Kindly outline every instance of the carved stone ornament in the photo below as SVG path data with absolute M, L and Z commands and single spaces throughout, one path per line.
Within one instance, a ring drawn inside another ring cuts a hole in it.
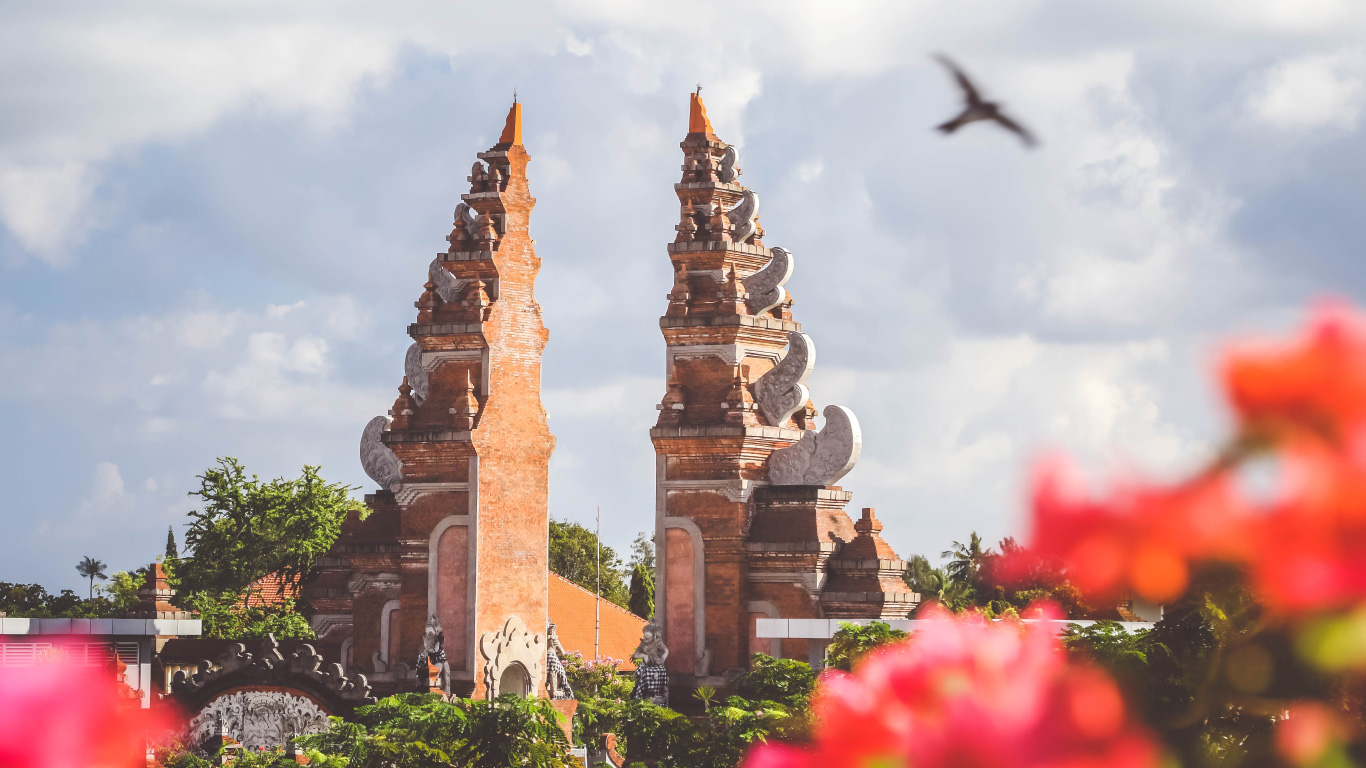
M 461 299 L 461 294 L 467 282 L 455 278 L 438 257 L 433 260 L 429 266 L 429 278 L 434 285 L 437 294 L 445 303 L 458 303 Z M 476 224 L 475 231 L 476 235 L 478 228 Z
M 439 689 L 448 696 L 450 692 L 450 671 L 446 654 L 444 650 L 444 631 L 436 615 L 430 615 L 424 630 L 423 649 L 417 660 L 416 668 L 418 676 L 426 680 L 429 688 Z M 435 680 L 428 678 L 428 665 L 436 670 Z
M 652 619 L 642 628 L 642 639 L 631 656 L 632 661 L 636 663 L 635 682 L 631 698 L 648 700 L 657 705 L 667 706 L 669 679 L 665 664 L 670 653 L 663 640 L 663 631 L 657 619 Z
M 821 431 L 807 430 L 797 443 L 772 453 L 768 460 L 770 484 L 777 485 L 829 486 L 834 484 L 855 466 L 861 451 L 861 431 L 857 420 L 852 411 L 842 406 L 832 405 L 824 408 L 825 424 Z
M 762 413 L 770 426 L 780 427 L 811 398 L 809 390 L 804 383 L 815 365 L 815 354 L 814 343 L 808 335 L 800 332 L 788 332 L 789 344 L 788 351 L 776 365 L 757 380 L 754 385 L 755 398 Z
M 728 146 L 724 152 L 718 173 L 718 177 L 721 182 L 728 183 L 735 182 L 741 170 L 737 167 L 738 159 L 738 150 L 733 146 Z
M 791 252 L 781 247 L 772 247 L 771 252 L 771 260 L 767 265 L 744 280 L 744 287 L 748 297 L 746 301 L 750 315 L 757 315 L 783 303 L 787 297 L 784 285 L 791 278 L 794 268 L 794 262 Z
M 744 243 L 757 232 L 757 219 L 759 207 L 759 199 L 757 193 L 749 189 L 745 189 L 742 200 L 731 210 L 727 214 L 732 230 L 731 239 L 736 242 Z
M 487 632 L 480 638 L 479 647 L 485 659 L 483 674 L 487 698 L 492 699 L 503 693 L 521 693 L 534 696 L 538 682 L 544 678 L 544 664 L 547 648 L 545 635 L 529 633 L 520 617 L 514 615 L 508 618 L 501 630 Z M 518 664 L 525 678 L 523 682 L 528 691 L 505 690 L 505 680 Z
M 295 736 L 325 732 L 329 726 L 328 714 L 307 697 L 279 691 L 256 691 L 249 690 L 228 693 L 215 698 L 194 717 L 179 737 L 185 745 L 199 745 L 224 731 L 248 750 L 269 749 L 283 746 Z
M 462 202 L 457 207 L 455 211 L 455 221 L 464 226 L 466 232 L 471 240 L 477 238 L 479 231 L 479 217 L 471 208 L 467 203 Z
M 382 489 L 396 491 L 402 482 L 402 465 L 396 454 L 381 441 L 381 436 L 391 419 L 386 416 L 377 416 L 368 423 L 364 429 L 360 444 L 360 457 L 363 468 L 367 475 L 379 485 Z
M 405 356 L 405 374 L 415 402 L 420 405 L 426 399 L 429 389 L 429 375 L 422 362 L 422 349 L 417 343 L 413 343 L 408 349 Z

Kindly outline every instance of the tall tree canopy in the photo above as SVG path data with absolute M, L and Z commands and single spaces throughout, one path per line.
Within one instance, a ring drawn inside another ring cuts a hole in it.
M 279 573 L 288 584 L 312 577 L 318 560 L 333 546 L 349 510 L 358 506 L 350 497 L 351 486 L 327 482 L 320 477 L 318 467 L 305 466 L 299 479 L 280 478 L 265 482 L 247 473 L 235 458 L 225 457 L 199 477 L 202 488 L 189 494 L 201 498 L 204 507 L 189 513 L 191 521 L 184 540 L 192 555 L 181 561 L 175 572 L 183 590 L 240 593 L 266 574 Z
M 94 579 L 98 578 L 104 580 L 109 577 L 105 571 L 107 566 L 103 562 L 88 556 L 86 556 L 77 564 L 76 569 L 80 575 L 89 579 L 89 597 L 93 598 Z
M 597 588 L 598 538 L 594 533 L 577 522 L 569 521 L 557 521 L 552 518 L 549 522 L 549 569 L 592 592 Z M 601 593 L 602 597 L 624 608 L 629 606 L 629 594 L 620 558 L 612 548 L 604 544 L 601 548 Z
M 202 508 L 189 513 L 191 520 L 184 539 L 189 555 L 166 563 L 180 593 L 179 602 L 203 615 L 206 637 L 252 637 L 271 632 L 280 637 L 312 636 L 306 619 L 295 611 L 292 599 L 279 606 L 254 606 L 249 593 L 254 582 L 269 574 L 278 574 L 286 585 L 300 586 L 314 576 L 318 562 L 334 545 L 349 510 L 359 507 L 350 497 L 353 487 L 324 481 L 317 467 L 305 466 L 299 478 L 264 481 L 248 474 L 235 458 L 225 457 L 199 477 L 201 488 L 189 494 L 201 498 Z

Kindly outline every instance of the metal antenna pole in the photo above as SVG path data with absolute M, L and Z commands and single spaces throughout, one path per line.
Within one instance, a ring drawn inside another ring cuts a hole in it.
M 599 644 L 600 640 L 600 620 L 601 588 L 601 555 L 600 524 L 601 520 L 600 507 L 598 504 L 596 518 L 596 573 L 595 618 L 595 633 L 594 654 L 595 660 L 600 658 Z

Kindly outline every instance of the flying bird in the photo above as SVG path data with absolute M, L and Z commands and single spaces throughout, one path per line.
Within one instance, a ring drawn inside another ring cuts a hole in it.
M 1034 136 L 1025 128 L 1001 112 L 1001 103 L 984 100 L 975 85 L 954 62 L 944 55 L 935 55 L 936 60 L 949 70 L 964 93 L 965 107 L 961 113 L 949 121 L 936 127 L 945 134 L 950 134 L 967 124 L 980 121 L 993 121 L 1019 136 L 1027 147 L 1033 147 L 1038 143 Z

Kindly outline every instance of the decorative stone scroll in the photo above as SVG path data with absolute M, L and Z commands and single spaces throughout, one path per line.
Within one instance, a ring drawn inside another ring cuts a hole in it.
M 732 241 L 741 243 L 745 242 L 757 232 L 758 226 L 756 221 L 759 208 L 759 199 L 757 193 L 749 189 L 745 189 L 741 201 L 726 214 L 730 224 Z
M 728 146 L 724 152 L 718 173 L 718 177 L 721 182 L 730 183 L 735 182 L 741 171 L 737 166 L 738 158 L 738 150 L 733 146 Z
M 413 343 L 408 349 L 405 356 L 405 374 L 413 398 L 419 406 L 426 399 L 429 389 L 429 375 L 422 362 L 422 350 L 419 344 Z
M 381 441 L 381 436 L 391 419 L 386 416 L 378 416 L 368 422 L 363 431 L 360 444 L 360 457 L 363 469 L 369 477 L 385 490 L 396 491 L 402 482 L 402 465 L 395 453 Z
M 514 615 L 508 618 L 501 630 L 487 632 L 480 638 L 479 647 L 486 660 L 483 669 L 485 687 L 487 698 L 492 699 L 503 693 L 535 694 L 536 682 L 543 679 L 546 654 L 546 640 L 544 635 L 529 632 L 520 618 Z M 522 681 L 527 690 L 505 690 L 507 680 L 518 675 L 518 671 L 524 677 Z
M 432 261 L 429 267 L 429 278 L 435 287 L 436 294 L 446 303 L 459 303 L 466 282 L 454 277 L 438 257 Z M 471 237 L 478 236 L 478 227 L 476 223 L 474 232 Z
M 771 252 L 771 260 L 767 265 L 743 281 L 745 290 L 748 295 L 746 302 L 750 315 L 758 315 L 786 301 L 787 295 L 784 286 L 794 271 L 794 261 L 791 252 L 781 247 L 772 247 Z
M 788 351 L 778 363 L 755 382 L 754 393 L 760 409 L 770 426 L 782 427 L 791 416 L 809 400 L 810 392 L 804 383 L 813 369 L 815 362 L 814 342 L 808 335 L 798 332 L 788 332 L 789 346 Z
M 774 452 L 768 457 L 769 481 L 773 485 L 831 486 L 851 470 L 858 460 L 861 450 L 861 432 L 857 419 L 849 408 L 832 404 L 824 409 L 825 425 L 820 431 L 806 430 L 797 443 Z

